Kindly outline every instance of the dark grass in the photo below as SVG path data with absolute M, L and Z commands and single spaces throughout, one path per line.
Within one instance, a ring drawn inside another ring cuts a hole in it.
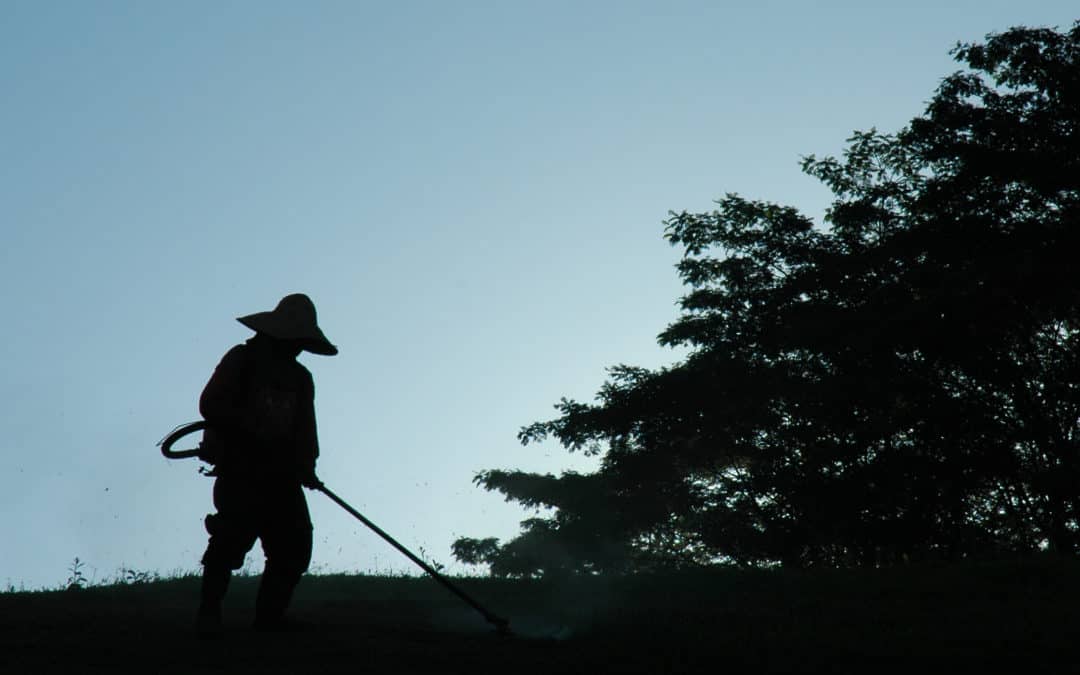
M 518 637 L 499 637 L 478 615 L 429 578 L 330 575 L 305 577 L 295 597 L 292 614 L 307 623 L 306 629 L 284 634 L 260 634 L 249 629 L 257 578 L 238 578 L 229 592 L 224 639 L 211 642 L 196 640 L 192 620 L 199 586 L 196 577 L 68 591 L 0 594 L 0 672 L 277 673 L 637 673 L 744 672 L 751 673 L 1072 672 L 1080 670 L 1080 562 L 1047 556 L 1033 559 L 870 570 L 769 571 L 718 570 L 664 575 L 534 581 L 456 579 L 472 596 L 509 620 Z

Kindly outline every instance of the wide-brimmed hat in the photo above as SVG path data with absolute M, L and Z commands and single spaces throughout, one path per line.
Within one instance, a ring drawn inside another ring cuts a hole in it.
M 318 326 L 315 306 L 309 297 L 304 294 L 299 293 L 284 296 L 274 310 L 247 315 L 236 319 L 241 323 L 252 330 L 280 339 L 301 341 L 305 350 L 320 355 L 336 355 L 339 351 L 326 337 Z

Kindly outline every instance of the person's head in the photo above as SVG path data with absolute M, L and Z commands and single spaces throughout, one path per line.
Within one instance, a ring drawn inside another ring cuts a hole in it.
M 318 326 L 315 306 L 308 296 L 299 293 L 284 296 L 273 311 L 257 313 L 241 317 L 236 320 L 272 342 L 275 350 L 282 354 L 290 354 L 294 357 L 303 351 L 324 355 L 336 355 L 339 351 L 326 337 Z
M 262 346 L 276 357 L 295 359 L 304 349 L 305 344 L 302 340 L 277 338 L 265 332 L 257 331 L 252 341 Z

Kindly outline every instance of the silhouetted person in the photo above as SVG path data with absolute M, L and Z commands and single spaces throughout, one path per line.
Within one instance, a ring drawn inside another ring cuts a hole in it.
M 257 333 L 244 344 L 233 347 L 222 359 L 201 395 L 200 412 L 209 425 L 204 434 L 203 453 L 214 465 L 213 501 L 218 513 L 206 516 L 209 544 L 202 559 L 203 577 L 197 625 L 200 635 L 211 636 L 220 632 L 222 602 L 233 570 L 239 569 L 258 538 L 267 556 L 255 608 L 257 630 L 279 628 L 294 588 L 309 565 L 312 548 L 312 526 L 302 486 L 316 488 L 321 485 L 314 470 L 319 452 L 314 407 L 314 389 L 311 373 L 295 359 L 303 351 L 332 356 L 338 352 L 318 327 L 314 304 L 305 294 L 292 294 L 282 299 L 274 310 L 242 317 L 237 320 Z

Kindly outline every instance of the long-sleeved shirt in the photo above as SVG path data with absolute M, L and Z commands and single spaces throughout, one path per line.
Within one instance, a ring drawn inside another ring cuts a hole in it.
M 200 400 L 200 412 L 217 438 L 222 450 L 216 468 L 218 475 L 256 479 L 293 481 L 314 473 L 315 462 L 319 453 L 314 408 L 314 386 L 310 372 L 293 358 L 276 352 L 271 344 L 256 336 L 244 344 L 235 346 L 223 357 L 203 391 Z

